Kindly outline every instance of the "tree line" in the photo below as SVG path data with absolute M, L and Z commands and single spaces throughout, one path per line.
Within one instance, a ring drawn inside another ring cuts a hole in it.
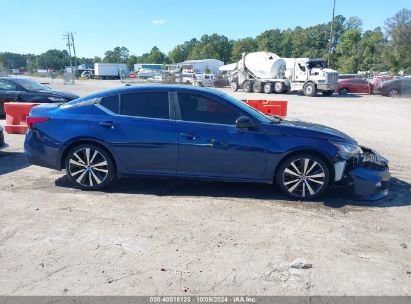
M 103 58 L 98 57 L 90 58 L 76 58 L 72 60 L 79 64 L 100 62 L 125 63 L 131 68 L 136 63 L 155 63 L 160 64 L 177 63 L 192 59 L 198 59 L 213 58 L 221 60 L 227 64 L 239 60 L 243 52 L 268 51 L 275 53 L 281 57 L 322 57 L 330 61 L 330 66 L 342 73 L 356 73 L 360 71 L 367 71 L 374 72 L 390 70 L 393 74 L 402 71 L 411 74 L 411 10 L 403 9 L 385 21 L 384 31 L 380 26 L 372 30 L 363 31 L 361 18 L 355 17 L 346 18 L 340 15 L 335 17 L 333 28 L 333 38 L 331 42 L 331 55 L 328 59 L 331 23 L 324 23 L 304 28 L 300 27 L 285 30 L 273 29 L 265 31 L 255 37 L 248 37 L 236 40 L 232 40 L 223 35 L 214 34 L 210 35 L 204 35 L 199 39 L 194 38 L 176 46 L 167 54 L 161 52 L 156 45 L 150 51 L 139 56 L 131 55 L 129 50 L 125 47 L 116 47 L 112 50 L 106 51 Z M 40 68 L 51 68 L 55 70 L 60 70 L 69 65 L 70 61 L 67 50 L 49 50 L 37 56 L 33 54 L 0 53 L 0 63 L 10 68 L 25 68 L 30 71 Z

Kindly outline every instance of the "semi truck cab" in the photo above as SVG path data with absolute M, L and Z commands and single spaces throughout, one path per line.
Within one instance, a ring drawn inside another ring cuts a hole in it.
M 291 90 L 296 91 L 303 90 L 306 96 L 315 96 L 319 90 L 323 95 L 328 96 L 332 95 L 338 86 L 338 72 L 327 67 L 324 59 L 318 58 L 313 59 L 309 58 L 285 58 L 287 67 L 285 76 L 291 80 Z

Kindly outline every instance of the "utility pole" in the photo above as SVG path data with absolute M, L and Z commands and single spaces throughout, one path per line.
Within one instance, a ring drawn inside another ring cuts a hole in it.
M 77 68 L 78 63 L 77 65 L 77 59 L 75 47 L 74 38 L 72 31 L 71 34 L 70 32 L 72 44 L 74 55 L 74 63 Z
M 330 61 L 332 45 L 333 37 L 334 24 L 335 10 L 335 6 L 336 0 L 334 0 L 333 3 L 333 8 L 332 19 L 330 32 L 330 36 L 328 52 L 328 59 L 327 66 L 330 67 Z
M 72 62 L 71 47 L 70 37 L 70 33 L 67 32 L 67 33 L 63 35 L 64 39 L 67 38 L 67 43 L 66 45 L 68 46 L 69 56 L 70 63 L 70 67 L 72 67 Z

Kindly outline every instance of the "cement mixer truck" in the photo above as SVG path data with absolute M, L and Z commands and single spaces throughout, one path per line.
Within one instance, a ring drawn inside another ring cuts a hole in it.
M 338 73 L 334 70 L 326 68 L 325 60 L 321 59 L 299 58 L 281 58 L 274 53 L 266 52 L 255 52 L 253 53 L 243 53 L 242 59 L 235 63 L 219 67 L 220 71 L 226 71 L 230 73 L 231 88 L 235 91 L 242 88 L 245 92 L 266 93 L 286 93 L 290 91 L 303 91 L 305 96 L 314 96 L 319 92 L 326 96 L 332 95 L 338 86 Z

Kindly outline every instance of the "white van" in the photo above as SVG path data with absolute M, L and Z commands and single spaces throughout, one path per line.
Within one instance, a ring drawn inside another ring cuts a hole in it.
M 216 76 L 213 74 L 193 74 L 193 80 L 192 82 L 194 86 L 206 87 L 210 87 L 213 86 L 216 79 Z

